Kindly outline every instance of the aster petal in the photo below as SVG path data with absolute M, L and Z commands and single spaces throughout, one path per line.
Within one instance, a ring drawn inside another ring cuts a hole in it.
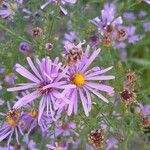
M 85 115 L 88 116 L 89 116 L 89 111 L 87 107 L 87 102 L 85 97 L 81 88 L 80 87 L 79 92 L 80 97 L 82 104 L 82 105 L 84 109 Z
M 88 110 L 91 111 L 92 104 L 91 97 L 90 93 L 89 92 L 86 88 L 83 87 L 84 91 L 85 90 L 87 97 L 87 99 L 88 103 L 87 101 L 88 106 Z
M 7 132 L 4 134 L 0 136 L 0 142 L 4 140 L 6 138 L 11 134 L 11 131 L 10 131 L 8 132 Z
M 15 132 L 16 138 L 17 143 L 20 144 L 19 139 L 19 137 L 18 133 L 17 128 L 15 128 Z
M 16 64 L 16 70 L 19 74 L 32 81 L 38 83 L 41 81 L 37 78 L 25 68 L 22 66 L 18 64 Z
M 98 97 L 104 101 L 104 102 L 109 103 L 109 101 L 101 94 L 95 90 L 87 86 L 86 87 L 86 88 Z
M 87 61 L 83 68 L 80 70 L 83 72 L 90 66 L 93 61 L 98 55 L 100 53 L 101 49 L 98 49 L 94 51 L 91 56 Z
M 36 68 L 33 63 L 30 57 L 27 57 L 27 60 L 30 67 L 37 77 L 41 80 L 43 80 L 41 76 Z
M 69 3 L 74 4 L 78 1 L 76 0 L 64 0 L 64 1 Z
M 13 107 L 15 109 L 17 109 L 23 106 L 24 106 L 33 100 L 39 97 L 40 96 L 39 92 L 35 91 L 23 97 L 19 100 L 17 101 Z
M 107 72 L 113 68 L 113 66 L 109 67 L 108 68 L 97 71 L 87 74 L 87 71 L 85 74 L 87 78 L 99 75 Z
M 92 88 L 99 90 L 104 91 L 108 93 L 114 93 L 114 88 L 111 87 L 103 84 L 96 83 L 90 82 L 86 82 L 86 85 Z
M 19 85 L 23 85 L 21 86 L 10 88 L 8 88 L 7 91 L 12 92 L 13 91 L 17 91 L 24 90 L 36 87 L 38 85 L 35 83 L 28 83 L 24 84 L 17 84 Z
M 10 144 L 12 136 L 14 132 L 14 129 L 11 129 L 11 132 L 8 139 L 7 144 L 8 146 Z
M 69 98 L 70 96 L 70 102 L 68 108 L 67 114 L 70 116 L 72 114 L 74 102 L 75 90 L 74 89 L 72 90 L 71 91 Z
M 66 81 L 59 81 L 61 82 L 56 82 L 55 84 L 55 82 L 47 85 L 43 87 L 43 91 L 44 90 L 48 88 L 52 88 L 51 87 L 57 88 L 63 84 L 66 84 Z
M 74 114 L 77 114 L 78 108 L 78 99 L 77 90 L 75 88 L 75 91 L 74 96 L 75 94 L 74 103 Z
M 110 80 L 115 79 L 115 76 L 96 76 L 92 77 L 86 78 L 86 80 Z
M 39 105 L 38 118 L 38 124 L 40 122 L 43 112 L 45 108 L 45 97 L 42 97 L 42 98 Z

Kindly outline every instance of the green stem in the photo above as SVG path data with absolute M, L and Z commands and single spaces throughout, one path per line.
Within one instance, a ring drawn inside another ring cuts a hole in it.
M 0 28 L 13 35 L 19 39 L 20 39 L 29 43 L 32 44 L 31 42 L 22 37 L 11 30 L 5 27 L 4 25 L 0 24 Z

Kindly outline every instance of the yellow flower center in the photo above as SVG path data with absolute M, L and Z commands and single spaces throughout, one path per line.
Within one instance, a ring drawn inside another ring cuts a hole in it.
M 13 4 L 11 4 L 9 8 L 10 11 L 13 12 L 15 11 L 15 5 Z
M 65 150 L 61 147 L 57 147 L 59 148 L 55 148 L 55 150 Z
M 17 125 L 17 121 L 10 117 L 8 117 L 7 120 L 8 125 L 11 127 L 15 127 Z
M 81 87 L 84 83 L 85 82 L 85 78 L 83 74 L 82 73 L 78 73 L 74 75 L 73 78 L 73 82 L 76 86 Z
M 36 118 L 38 114 L 39 113 L 35 110 L 31 110 L 30 113 L 29 113 L 32 118 Z

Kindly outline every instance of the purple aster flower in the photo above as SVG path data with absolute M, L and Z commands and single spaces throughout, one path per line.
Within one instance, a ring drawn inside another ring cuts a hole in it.
M 66 45 L 66 43 L 70 42 L 71 43 L 76 43 L 78 40 L 78 38 L 75 32 L 68 32 L 70 33 L 66 33 L 64 36 L 64 39 L 63 44 Z
M 145 33 L 146 32 L 150 32 L 150 20 L 149 22 L 145 22 L 143 25 Z
M 21 42 L 19 46 L 19 51 L 23 53 L 25 53 L 29 51 L 30 49 L 30 45 L 26 42 Z
M 0 9 L 0 16 L 3 18 L 7 18 L 8 17 L 13 18 L 13 16 L 14 16 L 17 9 L 17 4 L 7 3 L 8 2 L 3 2 L 4 8 L 2 9 Z
M 106 4 L 105 4 L 104 8 L 101 12 L 101 18 L 97 17 L 91 21 L 91 22 L 97 26 L 100 33 L 102 34 L 108 25 L 110 26 L 110 25 L 114 27 L 118 25 L 122 24 L 123 21 L 121 16 L 120 16 L 116 18 L 115 19 L 116 7 L 113 3 L 108 3 Z
M 99 43 L 100 40 L 98 36 L 96 35 L 91 36 L 89 37 L 90 41 L 90 45 L 93 47 L 96 47 Z
M 105 75 L 106 72 L 112 69 L 112 67 L 111 67 L 104 69 L 100 69 L 99 67 L 95 67 L 89 70 L 87 70 L 94 60 L 99 54 L 100 53 L 100 49 L 94 50 L 94 51 L 91 56 L 89 56 L 89 52 L 90 48 L 88 45 L 84 54 L 85 57 L 81 58 L 83 59 L 77 63 L 73 66 L 70 67 L 67 73 L 68 78 L 68 84 L 73 84 L 77 87 L 76 88 L 68 89 L 66 91 L 66 95 L 70 101 L 68 105 L 68 115 L 70 116 L 74 110 L 74 114 L 77 114 L 78 106 L 78 96 L 79 96 L 86 115 L 87 116 L 89 116 L 89 112 L 91 111 L 92 104 L 91 97 L 91 93 L 92 93 L 107 103 L 110 102 L 98 91 L 101 91 L 113 94 L 115 89 L 102 83 L 96 83 L 96 81 L 106 81 L 111 80 L 115 78 L 114 76 Z
M 33 89 L 31 93 L 24 96 L 16 102 L 13 108 L 15 108 L 16 109 L 26 105 L 27 104 L 38 98 L 41 98 L 39 105 L 38 116 L 38 121 L 40 122 L 41 117 L 46 107 L 47 109 L 47 114 L 51 113 L 52 118 L 55 120 L 54 116 L 55 114 L 54 110 L 55 110 L 54 105 L 56 100 L 59 99 L 63 98 L 64 101 L 68 102 L 67 98 L 65 98 L 63 93 L 60 93 L 60 89 L 61 91 L 67 88 L 74 88 L 74 85 L 67 84 L 67 81 L 64 80 L 68 69 L 68 67 L 64 68 L 60 62 L 58 57 L 56 57 L 53 63 L 49 58 L 49 57 L 44 58 L 40 61 L 39 59 L 35 59 L 38 66 L 38 69 L 36 68 L 31 59 L 28 56 L 27 60 L 30 67 L 33 73 L 32 73 L 25 68 L 19 64 L 16 64 L 16 71 L 21 75 L 31 81 L 32 82 L 18 84 L 16 87 L 10 88 L 9 87 L 8 91 L 17 91 Z
M 43 134 L 48 133 L 48 129 L 49 129 L 51 122 L 52 124 L 52 120 L 51 116 L 46 114 L 46 112 L 43 112 L 43 113 L 39 122 L 38 121 L 38 111 L 36 110 L 34 102 L 32 102 L 28 104 L 24 107 L 28 110 L 27 111 L 22 113 L 21 119 L 22 123 L 22 127 L 25 129 L 29 129 L 26 131 L 28 131 L 25 136 L 25 140 L 26 142 L 29 141 L 29 137 L 28 139 L 30 133 L 35 127 L 39 126 Z M 22 94 L 24 95 L 24 96 L 30 93 L 27 92 Z M 18 99 L 20 99 L 19 96 Z
M 68 122 L 68 120 L 64 121 L 66 122 L 58 122 L 56 125 L 56 129 L 54 130 L 54 134 L 56 137 L 59 136 L 65 136 L 63 137 L 70 136 L 72 134 L 76 134 L 74 130 L 76 128 L 76 124 L 72 122 Z
M 17 80 L 17 76 L 13 73 L 9 75 L 6 75 L 4 81 L 5 79 L 5 83 L 6 82 L 10 85 L 14 85 L 15 83 L 16 78 Z
M 32 140 L 30 140 L 28 144 L 28 146 L 29 150 L 38 150 L 36 147 L 36 142 L 35 142 Z
M 142 9 L 139 13 L 139 17 L 143 18 L 143 17 L 147 16 L 147 12 L 143 10 Z
M 141 110 L 142 112 L 145 116 L 150 115 L 150 105 L 142 105 L 141 103 Z
M 4 73 L 6 69 L 5 66 L 1 66 L 0 69 L 0 74 L 3 74 Z
M 55 143 L 55 146 L 53 146 L 49 144 L 46 145 L 46 147 L 50 150 L 67 150 L 67 147 L 66 146 L 58 145 L 58 143 Z
M 144 37 L 142 35 L 136 34 L 136 27 L 134 26 L 128 26 L 126 30 L 127 30 L 127 37 L 128 43 L 133 44 L 142 39 Z
M 95 150 L 91 145 L 87 144 L 86 145 L 86 149 L 84 150 Z
M 111 137 L 107 139 L 106 144 L 106 150 L 113 150 L 113 149 L 118 147 L 117 143 L 118 145 L 118 140 L 112 137 Z
M 14 150 L 14 147 L 12 146 L 3 146 L 5 147 L 0 147 L 0 150 Z
M 123 17 L 123 18 L 128 20 L 129 21 L 134 21 L 136 18 L 134 14 L 135 13 L 129 12 L 124 12 Z
M 7 138 L 8 138 L 7 145 L 9 146 L 10 143 L 12 139 L 12 136 L 15 135 L 17 143 L 19 144 L 19 133 L 23 136 L 22 128 L 21 128 L 20 124 L 19 120 L 20 122 L 20 115 L 21 115 L 17 110 L 13 109 L 11 109 L 9 102 L 7 102 L 7 106 L 9 110 L 8 113 L 4 114 L 6 113 L 0 113 L 0 115 L 4 116 L 5 118 L 6 116 L 6 120 L 2 125 L 2 126 L 0 130 L 0 142 Z
M 65 15 L 67 15 L 67 11 L 63 8 L 63 4 L 64 6 L 66 3 L 73 4 L 74 4 L 78 1 L 76 0 L 60 0 L 60 4 L 61 2 L 60 7 L 60 11 Z M 59 0 L 46 0 L 46 1 L 41 7 L 41 9 L 43 9 L 48 5 L 51 3 L 57 5 L 58 1 Z
M 150 4 L 150 0 L 143 0 L 148 4 Z

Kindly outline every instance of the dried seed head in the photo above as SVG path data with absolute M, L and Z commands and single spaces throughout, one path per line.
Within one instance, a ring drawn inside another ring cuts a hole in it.
M 64 55 L 64 59 L 66 60 L 67 64 L 71 64 L 69 65 L 74 64 L 75 64 L 79 61 L 80 61 L 82 57 L 82 53 L 83 54 L 81 49 L 73 48 L 73 49 L 69 51 L 69 52 Z
M 98 150 L 103 147 L 105 132 L 105 130 L 103 129 L 97 129 L 99 130 L 94 130 L 90 132 L 92 133 L 88 134 L 88 138 L 89 144 L 90 144 L 96 149 L 94 150 Z
M 128 82 L 135 82 L 137 78 L 134 72 L 129 73 L 127 74 L 127 78 Z
M 114 33 L 115 27 L 111 25 L 107 25 L 105 28 L 105 34 L 108 35 L 112 35 L 113 31 Z
M 143 116 L 142 119 L 142 124 L 143 128 L 150 128 L 150 115 L 146 115 L 148 116 Z
M 101 40 L 101 42 L 103 46 L 108 47 L 112 46 L 112 41 L 113 43 L 112 37 L 108 35 L 104 35 Z
M 121 92 L 120 93 L 121 100 L 126 106 L 134 102 L 135 102 L 136 98 L 136 94 L 134 92 L 130 91 L 127 89 L 126 89 Z
M 21 150 L 21 145 L 17 144 L 14 146 L 14 150 Z
M 125 30 L 124 29 L 120 29 L 122 30 L 117 31 L 117 39 L 115 40 L 120 41 L 124 41 L 126 38 L 126 34 L 127 34 Z
M 43 34 L 43 30 L 41 28 L 37 27 L 36 27 L 34 28 L 33 28 L 31 32 L 31 36 L 36 39 L 37 39 L 41 38 Z

